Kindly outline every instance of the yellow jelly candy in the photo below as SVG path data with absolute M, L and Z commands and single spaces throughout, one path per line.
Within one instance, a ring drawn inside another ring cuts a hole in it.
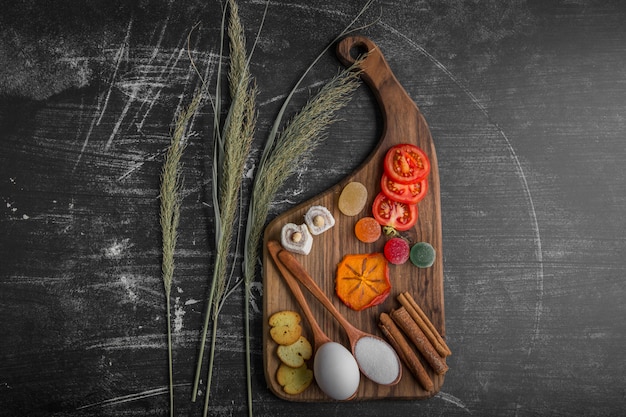
M 345 216 L 355 216 L 361 212 L 365 206 L 368 194 L 366 187 L 361 182 L 350 182 L 343 188 L 338 201 L 338 208 Z

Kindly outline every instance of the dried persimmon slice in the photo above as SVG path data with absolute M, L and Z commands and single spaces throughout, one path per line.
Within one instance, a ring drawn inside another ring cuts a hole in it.
M 388 262 L 382 253 L 367 254 L 345 255 L 341 262 L 338 264 L 336 276 L 336 294 L 349 308 L 358 311 L 380 304 L 386 299 L 390 292 L 391 286 L 389 275 Z

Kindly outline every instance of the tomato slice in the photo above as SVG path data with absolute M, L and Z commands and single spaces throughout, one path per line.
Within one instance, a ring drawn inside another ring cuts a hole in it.
M 428 187 L 427 177 L 415 183 L 409 184 L 401 184 L 390 179 L 387 175 L 383 174 L 381 181 L 381 190 L 386 196 L 395 201 L 407 204 L 416 204 L 425 197 Z
M 430 162 L 423 150 L 416 146 L 411 144 L 400 144 L 394 146 L 388 150 L 384 160 L 384 173 L 392 180 L 401 184 L 408 184 L 415 183 L 426 177 L 430 171 Z
M 417 221 L 418 215 L 417 205 L 408 205 L 404 203 L 398 202 L 391 199 L 381 192 L 378 194 L 373 203 L 372 209 L 372 213 L 375 219 L 383 226 L 390 226 L 399 231 L 405 231 L 414 226 Z

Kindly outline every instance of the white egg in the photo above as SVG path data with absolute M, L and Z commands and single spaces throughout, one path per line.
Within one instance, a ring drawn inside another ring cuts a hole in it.
M 350 398 L 354 395 L 358 388 L 360 380 L 360 372 L 357 363 L 350 351 L 340 344 L 335 342 L 329 342 L 322 345 L 318 350 L 315 356 L 314 363 L 314 373 L 315 379 L 320 389 L 330 397 L 336 400 L 345 400 Z

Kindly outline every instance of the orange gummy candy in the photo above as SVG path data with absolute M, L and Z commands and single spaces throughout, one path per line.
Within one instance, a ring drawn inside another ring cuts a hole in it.
M 381 234 L 381 227 L 379 223 L 372 217 L 364 217 L 357 221 L 355 225 L 354 231 L 357 238 L 361 241 L 365 243 L 372 243 L 376 241 L 380 238 Z

